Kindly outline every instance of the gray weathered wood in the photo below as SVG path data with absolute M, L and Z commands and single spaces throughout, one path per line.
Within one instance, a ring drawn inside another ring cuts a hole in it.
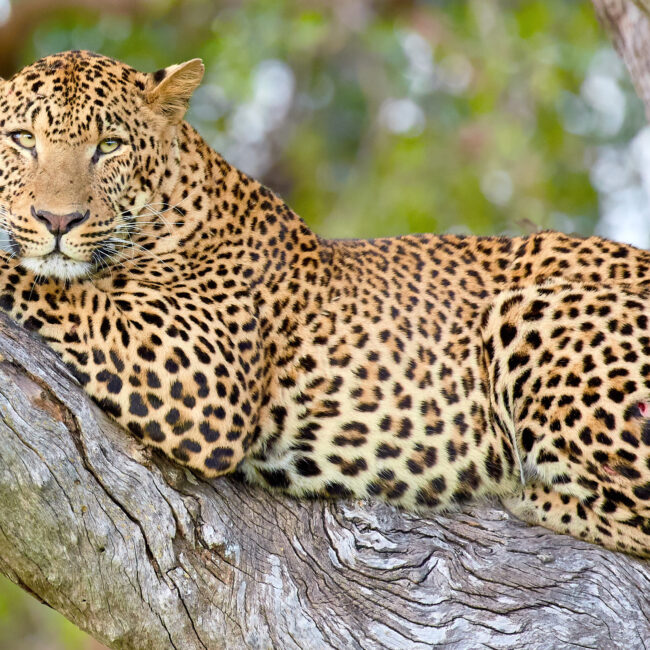
M 205 483 L 144 449 L 105 418 L 76 385 L 56 356 L 30 335 L 0 316 L 0 570 L 110 647 L 139 649 L 267 648 L 425 648 L 440 645 L 451 648 L 556 648 L 561 647 L 642 648 L 650 636 L 650 564 L 517 522 L 497 507 L 484 506 L 462 514 L 424 518 L 403 514 L 383 504 L 302 502 L 274 496 L 227 479 Z
M 601 23 L 611 37 L 613 44 L 629 70 L 632 81 L 639 96 L 644 103 L 646 110 L 646 115 L 650 120 L 650 0 L 591 0 Z

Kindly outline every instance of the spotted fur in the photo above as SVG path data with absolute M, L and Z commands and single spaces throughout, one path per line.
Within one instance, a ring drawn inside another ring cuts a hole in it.
M 584 239 L 551 232 L 513 239 L 424 235 L 361 241 L 324 240 L 316 235 L 273 193 L 224 161 L 181 119 L 191 94 L 202 78 L 202 65 L 196 60 L 148 75 L 89 52 L 69 52 L 42 59 L 0 85 L 0 202 L 2 226 L 10 233 L 11 253 L 0 261 L 0 308 L 41 336 L 58 352 L 84 388 L 103 409 L 137 437 L 208 478 L 238 470 L 252 482 L 300 496 L 377 497 L 416 511 L 436 511 L 487 495 L 499 496 L 513 512 L 528 520 L 619 550 L 650 556 L 650 295 L 647 288 L 650 253 L 595 237 Z

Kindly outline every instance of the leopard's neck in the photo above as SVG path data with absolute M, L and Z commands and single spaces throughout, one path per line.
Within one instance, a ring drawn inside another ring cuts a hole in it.
M 167 178 L 173 180 L 173 186 L 162 186 L 151 203 L 164 205 L 157 219 L 146 213 L 145 219 L 152 222 L 136 241 L 161 259 L 168 255 L 181 256 L 187 265 L 199 264 L 207 256 L 220 264 L 237 267 L 237 273 L 243 279 L 263 318 L 273 319 L 279 300 L 285 300 L 288 294 L 297 302 L 293 312 L 298 322 L 302 317 L 301 304 L 305 306 L 317 288 L 325 286 L 331 276 L 332 245 L 312 232 L 301 218 L 274 192 L 228 163 L 222 156 L 210 148 L 192 127 L 184 122 L 178 130 L 178 161 L 170 160 Z

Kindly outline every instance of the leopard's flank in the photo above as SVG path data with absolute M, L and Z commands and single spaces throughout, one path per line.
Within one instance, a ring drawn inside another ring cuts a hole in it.
M 249 481 L 300 496 L 379 498 L 409 509 L 428 513 L 490 495 L 500 498 L 513 513 L 531 522 L 635 555 L 650 556 L 650 253 L 595 237 L 580 239 L 551 231 L 514 239 L 424 235 L 372 240 L 339 241 L 320 238 L 273 193 L 221 159 L 182 118 L 204 71 L 198 59 L 149 74 L 93 53 L 74 51 L 43 58 L 0 84 L 0 225 L 9 235 L 9 250 L 0 260 L 0 308 L 41 336 L 62 358 L 89 395 L 132 434 L 208 478 L 239 470 Z

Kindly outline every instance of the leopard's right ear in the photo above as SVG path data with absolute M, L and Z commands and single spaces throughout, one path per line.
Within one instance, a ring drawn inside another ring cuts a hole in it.
M 183 118 L 188 106 L 191 95 L 201 82 L 205 69 L 201 59 L 196 58 L 183 63 L 167 67 L 149 75 L 149 88 L 146 92 L 146 100 L 155 110 L 163 115 L 173 124 L 179 123 Z

